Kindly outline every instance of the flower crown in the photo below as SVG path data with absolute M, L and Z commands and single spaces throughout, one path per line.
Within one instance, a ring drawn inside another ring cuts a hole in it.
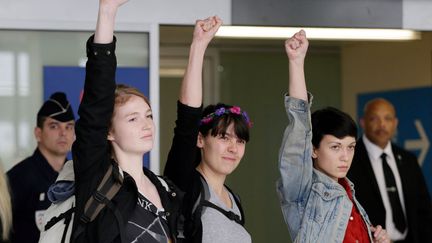
M 212 122 L 215 117 L 219 117 L 225 114 L 234 114 L 241 115 L 245 121 L 248 127 L 250 128 L 252 127 L 252 123 L 246 111 L 241 111 L 241 108 L 238 106 L 234 106 L 230 108 L 221 107 L 217 109 L 212 113 L 208 114 L 208 115 L 201 119 L 201 124 L 207 124 L 211 122 Z

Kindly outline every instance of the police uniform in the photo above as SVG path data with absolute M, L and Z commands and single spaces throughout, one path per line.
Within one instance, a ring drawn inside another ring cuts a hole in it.
M 13 214 L 13 226 L 11 234 L 11 243 L 27 243 L 38 242 L 40 233 L 42 226 L 43 213 L 51 204 L 46 194 L 50 185 L 54 183 L 59 173 L 54 170 L 40 151 L 36 149 L 33 155 L 20 162 L 7 172 L 7 174 L 11 190 Z M 50 117 L 59 121 L 64 122 L 74 120 L 74 115 L 65 94 L 60 92 L 55 92 L 43 105 L 38 113 L 38 117 Z

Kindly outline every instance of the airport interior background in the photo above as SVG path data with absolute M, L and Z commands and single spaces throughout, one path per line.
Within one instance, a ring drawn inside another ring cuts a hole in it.
M 253 123 L 250 142 L 246 146 L 245 156 L 237 169 L 228 179 L 228 185 L 241 196 L 246 216 L 246 228 L 251 234 L 254 242 L 289 242 L 288 230 L 282 216 L 275 187 L 278 176 L 278 154 L 282 136 L 287 121 L 282 97 L 288 90 L 288 66 L 283 39 L 244 39 L 216 38 L 210 45 L 206 54 L 204 66 L 204 105 L 217 102 L 239 105 L 247 111 Z M 344 110 L 357 119 L 357 98 L 358 94 L 417 88 L 430 88 L 432 84 L 432 31 L 432 24 L 428 22 L 419 28 L 421 39 L 398 41 L 381 41 L 311 40 L 305 70 L 308 89 L 314 96 L 313 109 L 331 106 Z M 73 29 L 59 30 L 45 29 L 39 25 L 35 28 L 17 25 L 19 18 L 9 26 L 0 15 L 0 133 L 0 161 L 5 170 L 32 153 L 36 145 L 33 135 L 36 113 L 42 103 L 43 85 L 43 66 L 82 66 L 85 62 L 84 42 L 91 33 L 89 27 L 82 31 Z M 187 63 L 189 45 L 192 37 L 193 19 L 203 17 L 201 13 L 175 24 L 164 22 L 158 24 L 158 32 L 122 31 L 117 34 L 119 66 L 132 67 L 149 67 L 152 53 L 151 34 L 157 32 L 158 56 L 158 82 L 159 122 L 158 126 L 160 145 L 156 151 L 162 172 L 171 141 L 176 113 L 176 102 L 183 73 Z M 346 26 L 328 20 L 327 27 L 371 27 L 369 22 L 347 22 Z M 399 22 L 390 25 L 384 20 L 377 18 L 373 27 L 403 28 Z M 432 117 L 431 107 L 417 106 L 412 110 Z M 298 17 L 292 27 L 314 25 Z M 430 151 L 426 158 L 424 170 L 432 171 Z M 230 2 L 233 12 L 248 1 Z M 198 8 L 207 9 L 211 1 L 205 1 Z M 346 5 L 372 1 L 346 1 Z M 425 12 L 432 9 L 431 4 L 424 3 Z M 269 1 L 276 12 L 278 1 Z M 232 15 L 230 20 L 242 24 L 241 20 Z M 336 0 L 325 0 L 331 4 L 341 4 Z M 431 94 L 424 103 L 431 104 Z M 262 20 L 261 24 L 265 25 L 271 20 Z M 430 135 L 431 123 L 426 129 Z M 85 10 L 83 16 L 92 15 Z M 390 1 L 377 1 L 386 4 Z M 393 2 L 406 3 L 402 0 Z M 344 18 L 349 19 L 348 12 Z M 399 16 L 403 13 L 392 13 Z
M 218 101 L 239 105 L 247 110 L 254 124 L 251 133 L 251 140 L 247 145 L 245 155 L 237 170 L 228 177 L 228 184 L 241 196 L 246 213 L 246 226 L 252 235 L 254 242 L 289 242 L 288 232 L 281 213 L 275 187 L 279 174 L 277 168 L 279 149 L 287 119 L 283 103 L 283 96 L 288 88 L 288 67 L 283 40 L 226 40 L 216 39 L 209 48 L 205 63 L 205 84 L 219 89 L 209 89 L 218 93 L 203 94 L 209 98 L 208 102 Z M 357 118 L 356 95 L 360 93 L 375 92 L 386 90 L 396 90 L 415 87 L 431 87 L 432 33 L 423 32 L 421 40 L 403 42 L 311 41 L 305 65 L 305 74 L 309 91 L 314 95 L 313 110 L 329 106 L 333 106 L 348 112 Z M 161 96 L 161 169 L 169 150 L 176 111 L 176 102 L 182 76 L 166 70 L 161 70 L 160 84 Z M 192 32 L 192 27 L 181 27 L 162 26 L 161 31 L 161 68 L 180 68 L 185 65 Z M 166 51 L 177 47 L 183 51 Z M 170 38 L 170 34 L 177 31 L 174 38 Z M 430 113 L 425 106 L 423 112 Z

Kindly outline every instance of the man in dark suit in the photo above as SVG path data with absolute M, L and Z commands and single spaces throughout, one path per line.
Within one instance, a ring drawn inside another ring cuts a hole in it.
M 347 177 L 354 183 L 356 196 L 360 203 L 365 209 L 373 225 L 384 225 L 394 242 L 432 242 L 432 206 L 431 201 L 424 178 L 415 155 L 390 142 L 396 130 L 398 121 L 394 107 L 390 102 L 381 98 L 368 101 L 364 109 L 364 114 L 360 121 L 364 134 L 357 143 L 353 161 Z

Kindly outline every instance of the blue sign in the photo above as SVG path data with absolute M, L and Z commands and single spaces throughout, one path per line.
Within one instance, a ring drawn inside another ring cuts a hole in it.
M 412 152 L 417 156 L 429 189 L 430 194 L 432 195 L 432 154 L 430 151 L 430 138 L 432 138 L 432 87 L 427 87 L 425 88 L 417 88 L 401 90 L 374 93 L 360 94 L 357 101 L 357 117 L 361 117 L 363 114 L 363 108 L 366 102 L 374 98 L 382 97 L 390 101 L 395 107 L 397 115 L 399 121 L 397 131 L 394 138 L 394 142 L 400 146 Z
M 44 100 L 47 100 L 51 94 L 57 91 L 65 92 L 75 114 L 76 118 L 78 118 L 78 113 L 77 115 L 79 105 L 83 92 L 85 76 L 85 68 L 81 67 L 59 66 L 45 66 L 43 70 L 44 86 Z M 122 83 L 136 88 L 149 98 L 149 72 L 148 68 L 136 67 L 118 67 L 116 73 L 116 79 L 117 83 Z M 144 157 L 144 166 L 149 167 L 149 152 Z

